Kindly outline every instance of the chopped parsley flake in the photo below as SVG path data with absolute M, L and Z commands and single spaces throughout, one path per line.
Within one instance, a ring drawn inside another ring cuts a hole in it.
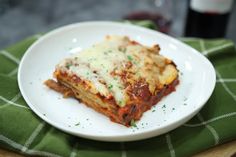
M 152 110 L 152 112 L 155 112 L 157 110 Z
M 132 56 L 128 55 L 127 57 L 129 61 L 132 61 L 133 60 Z
M 73 65 L 71 63 L 67 63 L 66 66 L 67 69 L 71 68 L 69 67 Z
M 134 61 L 132 62 L 136 65 L 138 65 L 138 62 Z
M 165 103 L 162 107 L 162 108 L 166 108 L 166 107 Z
M 111 83 L 108 87 L 109 91 L 110 90 L 114 87 L 113 86 Z
M 105 55 L 108 55 L 108 52 L 104 52 Z
M 87 72 L 86 75 L 89 75 L 89 72 Z
M 125 53 L 126 52 L 126 48 L 124 47 L 119 47 L 118 50 Z
M 107 50 L 109 51 L 105 51 L 104 54 L 107 55 L 110 53 L 112 53 L 112 50 Z
M 75 126 L 79 126 L 80 124 L 80 122 L 79 122 L 75 124 Z
M 131 126 L 133 127 L 137 127 L 136 123 L 135 122 L 133 118 L 130 123 Z

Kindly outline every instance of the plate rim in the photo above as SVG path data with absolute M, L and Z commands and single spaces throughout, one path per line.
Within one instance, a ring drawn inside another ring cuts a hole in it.
M 18 69 L 17 80 L 20 91 L 23 97 L 27 104 L 37 116 L 51 125 L 65 132 L 78 136 L 90 139 L 102 141 L 111 141 L 115 142 L 128 141 L 133 141 L 140 140 L 163 134 L 172 130 L 180 126 L 194 116 L 206 103 L 212 94 L 214 90 L 216 82 L 216 75 L 215 70 L 213 66 L 209 60 L 197 50 L 182 42 L 172 37 L 157 31 L 151 30 L 146 28 L 125 23 L 106 21 L 90 21 L 88 22 L 80 22 L 67 25 L 57 28 L 47 33 L 41 37 L 30 46 L 26 51 L 21 59 Z M 210 90 L 205 97 L 204 101 L 200 102 L 196 105 L 197 107 L 188 114 L 170 122 L 165 125 L 157 127 L 159 128 L 154 127 L 140 132 L 131 133 L 123 135 L 101 135 L 97 136 L 97 135 L 86 134 L 79 132 L 74 132 L 73 129 L 60 126 L 57 122 L 52 120 L 45 116 L 39 111 L 37 110 L 28 98 L 27 94 L 25 92 L 22 83 L 21 85 L 22 79 L 22 68 L 25 61 L 32 50 L 36 45 L 41 43 L 41 42 L 49 37 L 62 31 L 76 27 L 80 26 L 83 25 L 111 25 L 123 27 L 128 27 L 136 29 L 136 31 L 140 31 L 149 32 L 153 34 L 157 34 L 162 37 L 166 40 L 170 40 L 176 44 L 180 45 L 192 51 L 190 53 L 194 53 L 200 57 L 208 65 L 210 70 L 214 76 L 212 81 L 209 86 Z M 157 133 L 158 130 L 162 130 L 171 126 L 175 126 L 170 129 L 166 129 L 169 131 L 160 132 L 162 133 Z

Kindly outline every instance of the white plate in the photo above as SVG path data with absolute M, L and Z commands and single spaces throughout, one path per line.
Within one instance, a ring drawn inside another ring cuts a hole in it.
M 30 107 L 37 115 L 50 124 L 64 131 L 81 137 L 104 141 L 130 141 L 143 139 L 159 135 L 167 132 L 179 126 L 187 121 L 195 115 L 203 106 L 209 98 L 213 91 L 215 84 L 215 72 L 211 63 L 197 51 L 183 43 L 173 38 L 158 32 L 132 25 L 112 22 L 87 22 L 69 25 L 55 30 L 42 37 L 29 48 L 23 57 L 19 67 L 18 81 L 21 92 L 24 98 Z M 137 122 L 137 128 L 133 127 L 128 128 L 119 124 L 111 122 L 108 118 L 81 104 L 76 100 L 72 98 L 63 99 L 61 94 L 47 88 L 43 83 L 47 79 L 51 78 L 56 65 L 59 61 L 75 52 L 90 46 L 95 43 L 101 41 L 107 34 L 125 35 L 145 45 L 152 45 L 158 43 L 161 48 L 161 54 L 174 60 L 180 72 L 180 83 L 177 87 L 176 91 L 164 98 L 154 107 L 145 113 L 139 122 Z

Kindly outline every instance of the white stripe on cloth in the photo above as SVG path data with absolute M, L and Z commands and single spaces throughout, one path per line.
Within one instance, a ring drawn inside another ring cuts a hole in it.
M 232 112 L 230 113 L 229 113 L 219 116 L 216 117 L 208 120 L 201 123 L 193 124 L 185 124 L 182 126 L 189 127 L 197 127 L 209 124 L 209 123 L 219 120 L 231 117 L 236 116 L 236 112 Z
M 202 52 L 206 52 L 204 51 L 206 50 L 204 40 L 200 39 L 199 38 L 199 43 L 201 51 Z M 204 53 L 202 54 L 206 55 Z
M 34 140 L 43 128 L 45 126 L 45 122 L 43 122 L 39 124 L 30 136 L 26 141 L 22 149 L 20 150 L 23 152 L 25 152 Z
M 37 150 L 33 150 L 26 148 L 27 151 L 23 153 L 25 153 L 31 155 L 45 156 L 52 157 L 63 157 L 57 154 L 46 152 Z M 2 135 L 0 135 L 0 141 L 2 141 L 9 145 L 18 150 L 22 150 L 24 147 L 24 146 L 6 137 Z
M 16 67 L 16 68 L 11 71 L 11 72 L 6 75 L 8 76 L 12 76 L 18 72 L 18 67 Z
M 226 82 L 221 82 L 224 88 L 230 96 L 233 96 L 231 97 L 235 100 L 233 101 L 236 101 L 236 96 L 228 87 L 225 83 Z M 223 79 L 220 73 L 216 70 L 214 71 L 216 71 L 216 75 L 217 75 L 219 79 Z
M 232 46 L 232 43 L 226 43 L 228 44 L 220 45 L 220 46 L 209 49 L 207 49 L 201 53 L 205 54 L 203 55 L 207 55 L 213 52 L 227 47 Z
M 21 63 L 20 62 L 20 60 L 5 50 L 1 50 L 0 53 L 1 54 L 9 59 L 17 64 Z
M 12 76 L 18 72 L 18 67 L 17 67 L 9 73 L 8 72 L 7 76 Z M 0 53 L 5 53 L 3 55 L 7 57 L 6 55 L 12 55 L 10 53 L 4 50 L 0 51 Z M 38 39 L 43 36 L 40 34 L 36 34 L 32 37 Z M 17 62 L 18 65 L 20 62 L 21 61 L 13 56 L 11 56 L 12 59 L 11 60 L 14 58 L 15 61 L 13 62 Z M 10 60 L 9 56 L 8 57 Z
M 20 91 L 18 94 L 13 97 L 10 101 L 11 102 L 15 103 L 21 96 L 21 95 Z M 9 103 L 7 102 L 1 106 L 0 105 L 0 109 L 5 107 L 9 105 Z
M 224 78 L 222 79 L 217 79 L 216 82 L 222 83 L 223 82 L 227 82 L 225 83 L 229 82 L 227 83 L 236 82 L 236 78 Z
M 168 134 L 166 134 L 165 138 L 166 136 L 166 142 L 168 146 L 168 148 L 170 152 L 170 156 L 172 157 L 176 157 L 175 151 L 172 144 L 170 135 Z
M 200 120 L 203 125 L 205 125 L 206 128 L 210 131 L 213 136 L 215 141 L 215 145 L 219 144 L 219 136 L 215 129 L 211 126 L 207 124 L 204 123 L 204 119 L 200 113 L 198 113 L 197 116 L 199 120 Z
M 29 107 L 18 104 L 9 100 L 8 100 L 0 95 L 0 100 L 4 101 L 5 102 L 14 106 L 21 107 L 19 108 L 31 109 Z M 4 106 L 3 107 L 1 106 L 0 108 L 3 108 Z
M 76 151 L 78 146 L 78 142 L 76 142 L 73 147 L 72 150 L 72 151 L 69 157 L 76 157 L 77 155 Z
M 122 141 L 120 144 L 121 148 L 121 157 L 127 157 L 127 154 L 125 149 L 125 145 Z

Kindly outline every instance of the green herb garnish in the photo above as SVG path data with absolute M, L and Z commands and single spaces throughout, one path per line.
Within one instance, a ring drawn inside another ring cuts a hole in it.
M 138 65 L 138 62 L 134 61 L 132 62 L 136 65 Z
M 122 52 L 126 52 L 126 48 L 124 47 L 119 47 L 118 50 Z
M 80 124 L 80 122 L 79 122 L 75 124 L 75 126 L 79 126 Z
M 67 69 L 71 68 L 69 67 L 73 65 L 71 63 L 67 63 L 66 66 Z
M 133 127 L 137 127 L 136 123 L 135 122 L 133 118 L 130 123 L 131 126 Z
M 184 97 L 184 101 L 187 101 L 187 97 Z
M 165 103 L 162 107 L 162 108 L 166 108 L 166 107 Z
M 111 83 L 108 87 L 109 91 L 110 90 L 114 87 L 113 86 Z
M 108 55 L 108 52 L 104 52 L 105 55 Z
M 127 57 L 129 61 L 132 61 L 133 60 L 132 56 L 128 55 Z

